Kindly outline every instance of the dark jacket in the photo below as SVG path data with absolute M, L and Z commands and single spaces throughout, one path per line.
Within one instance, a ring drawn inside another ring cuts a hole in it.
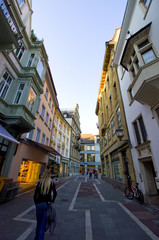
M 52 181 L 51 180 L 50 188 L 48 193 L 44 195 L 41 192 L 41 184 L 39 181 L 38 183 L 35 190 L 34 197 L 34 201 L 35 205 L 39 203 L 48 202 L 46 203 L 50 202 L 54 202 L 57 195 L 57 193 L 54 182 Z

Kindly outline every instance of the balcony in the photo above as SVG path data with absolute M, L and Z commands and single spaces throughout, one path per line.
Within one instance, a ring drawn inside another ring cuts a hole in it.
M 6 104 L 1 98 L 1 112 L 0 116 L 4 123 L 8 125 L 12 125 L 12 128 L 22 134 L 23 133 L 31 131 L 33 128 L 33 124 L 35 120 L 35 116 L 31 113 L 25 105 L 10 105 Z
M 152 62 L 141 67 L 137 74 L 137 75 L 132 84 L 132 90 L 134 99 L 139 102 L 143 104 L 147 104 L 151 106 L 151 107 L 158 101 L 159 91 L 159 59 L 157 59 Z
M 14 17 L 10 7 L 7 2 L 7 0 L 0 0 L 0 51 L 5 50 L 10 50 L 19 47 L 18 40 L 22 38 L 19 28 Z

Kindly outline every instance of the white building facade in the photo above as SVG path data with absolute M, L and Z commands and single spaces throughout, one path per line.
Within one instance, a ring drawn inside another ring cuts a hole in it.
M 145 196 L 145 201 L 149 203 L 154 203 L 158 201 L 159 197 L 159 149 L 158 145 L 159 141 L 159 39 L 158 35 L 159 29 L 159 17 L 158 13 L 159 5 L 159 0 L 133 0 L 135 1 L 128 0 L 125 12 L 120 36 L 115 55 L 114 62 L 117 68 L 126 117 L 131 143 L 131 148 L 137 183 L 139 183 L 139 187 L 143 192 Z

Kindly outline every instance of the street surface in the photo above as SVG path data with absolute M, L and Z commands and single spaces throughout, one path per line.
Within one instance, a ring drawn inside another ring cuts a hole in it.
M 89 179 L 84 176 L 75 176 L 73 177 L 60 178 L 57 184 L 57 196 L 55 206 L 57 214 L 57 227 L 56 225 L 54 236 L 51 238 L 48 232 L 45 235 L 45 240 L 53 239 L 54 240 L 153 240 L 159 239 L 159 212 L 155 211 L 149 207 L 140 205 L 134 199 L 133 201 L 129 200 L 120 192 L 100 179 Z M 8 202 L 0 205 L 0 214 L 1 218 L 0 225 L 0 240 L 33 240 L 36 226 L 35 208 L 33 201 L 33 195 L 34 191 L 29 191 Z

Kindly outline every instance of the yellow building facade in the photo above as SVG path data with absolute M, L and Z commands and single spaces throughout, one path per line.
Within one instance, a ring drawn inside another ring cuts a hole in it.
M 116 186 L 123 188 L 127 181 L 127 177 L 131 176 L 132 180 L 135 180 L 135 176 L 133 164 L 130 150 L 131 146 L 128 134 L 124 111 L 117 73 L 115 66 L 113 64 L 113 60 L 118 40 L 120 33 L 120 28 L 116 30 L 112 40 L 105 43 L 106 48 L 103 66 L 100 84 L 97 102 L 96 109 L 96 114 L 98 117 L 99 125 L 100 147 L 101 161 L 102 175 L 107 181 Z M 117 134 L 117 130 L 124 132 L 122 138 L 118 138 Z
M 71 132 L 71 128 L 70 124 L 66 121 L 62 113 L 59 108 L 57 108 L 55 114 L 55 120 L 53 125 L 52 138 L 52 147 L 57 150 L 57 151 L 61 156 L 60 163 L 60 167 L 59 172 L 61 176 L 65 176 L 69 175 L 69 160 L 70 150 Z

